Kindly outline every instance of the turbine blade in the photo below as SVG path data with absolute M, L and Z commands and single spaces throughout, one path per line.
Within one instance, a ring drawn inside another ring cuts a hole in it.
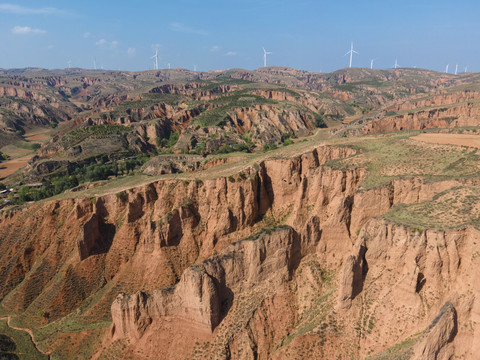
M 348 51 L 344 56 L 348 55 L 348 53 L 349 55 L 351 51 Z
M 353 50 L 354 53 L 359 54 L 357 51 Z

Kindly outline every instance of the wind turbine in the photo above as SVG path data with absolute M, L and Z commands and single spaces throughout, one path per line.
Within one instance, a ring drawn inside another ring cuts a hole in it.
M 446 67 L 445 73 L 448 73 L 449 64 L 447 64 Z
M 71 60 L 70 59 L 67 63 L 68 65 L 69 70 L 71 67 Z
M 456 76 L 458 73 L 458 64 L 456 64 L 455 73 Z
M 171 69 L 171 66 L 170 65 L 172 64 L 168 63 L 168 69 Z
M 350 51 L 347 52 L 344 56 L 348 55 L 349 53 L 350 55 L 350 57 L 349 68 L 353 67 L 352 66 L 353 53 L 359 54 L 358 52 L 354 50 L 353 45 L 353 40 L 351 43 L 351 47 Z
M 268 66 L 266 65 L 267 63 L 267 55 L 273 54 L 271 52 L 267 52 L 263 46 L 263 48 L 264 56 L 263 54 L 264 60 L 264 67 Z
M 158 48 L 157 48 L 154 56 L 150 57 L 153 59 L 155 59 L 154 65 L 154 69 L 157 70 L 158 70 Z
M 467 68 L 469 67 L 465 66 L 465 68 L 464 72 L 467 73 Z
M 96 63 L 96 59 L 95 57 L 93 62 L 94 66 L 94 70 L 97 70 Z
M 396 70 L 399 66 L 398 61 L 397 63 L 397 59 L 395 59 L 394 69 L 395 68 Z
M 371 59 L 370 69 L 373 69 L 373 64 L 376 59 L 375 57 L 375 59 Z

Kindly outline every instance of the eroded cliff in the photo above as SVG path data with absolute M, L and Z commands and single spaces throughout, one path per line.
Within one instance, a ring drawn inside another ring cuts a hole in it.
M 427 183 L 418 178 L 395 180 L 385 185 L 366 190 L 360 187 L 367 174 L 364 168 L 335 169 L 326 165 L 331 160 L 353 156 L 356 150 L 346 147 L 322 146 L 294 158 L 265 160 L 235 176 L 200 180 L 162 180 L 127 190 L 92 198 L 59 200 L 36 204 L 6 215 L 0 220 L 1 302 L 5 310 L 18 316 L 16 321 L 38 328 L 40 345 L 62 357 L 88 344 L 89 355 L 144 358 L 158 357 L 177 358 L 288 359 L 311 357 L 342 358 L 362 358 L 394 349 L 419 359 L 426 354 L 470 356 L 480 350 L 473 340 L 478 336 L 478 280 L 470 274 L 478 270 L 478 231 L 472 228 L 461 230 L 417 230 L 387 223 L 379 217 L 395 205 L 426 201 L 443 191 L 459 184 L 454 181 Z M 66 332 L 58 333 L 58 326 L 72 322 L 89 328 L 74 340 Z M 107 332 L 104 324 L 114 321 Z M 40 310 L 45 315 L 41 318 L 35 316 Z

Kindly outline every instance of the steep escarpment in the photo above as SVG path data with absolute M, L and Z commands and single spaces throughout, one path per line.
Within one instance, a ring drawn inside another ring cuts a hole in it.
M 358 357 L 383 353 L 404 340 L 408 343 L 401 349 L 410 354 L 469 354 L 476 349 L 472 342 L 479 330 L 475 325 L 477 309 L 475 285 L 467 271 L 478 267 L 477 231 L 473 229 L 441 231 L 411 229 L 378 219 L 394 205 L 431 200 L 437 194 L 459 183 L 453 182 L 426 183 L 420 178 L 396 180 L 382 186 L 366 190 L 360 188 L 368 173 L 363 168 L 335 169 L 324 164 L 329 161 L 355 155 L 355 150 L 345 147 L 321 146 L 296 158 L 264 160 L 234 176 L 193 180 L 166 179 L 116 193 L 90 198 L 62 200 L 36 204 L 4 215 L 0 221 L 1 302 L 3 311 L 13 315 L 18 324 L 33 328 L 41 347 L 59 356 L 68 356 L 68 351 L 85 351 L 84 356 L 113 354 L 117 357 L 151 358 L 160 356 L 171 358 L 249 358 Z M 78 342 L 68 335 L 73 325 L 87 329 Z M 459 330 L 465 322 L 473 326 Z
M 460 324 L 471 324 L 476 321 L 479 303 L 478 280 L 470 275 L 478 269 L 479 263 L 477 257 L 471 255 L 478 251 L 479 232 L 472 228 L 444 231 L 432 230 L 420 231 L 386 223 L 381 220 L 370 220 L 358 235 L 357 246 L 364 247 L 363 260 L 368 266 L 367 273 L 358 285 L 364 289 L 354 298 L 350 312 L 356 312 L 359 320 L 358 334 L 362 348 L 376 351 L 380 348 L 379 344 L 389 338 L 402 341 L 397 341 L 401 346 L 396 346 L 397 356 L 408 353 L 413 359 L 434 358 L 448 358 L 453 355 L 466 358 L 473 358 L 478 349 L 474 339 L 479 330 L 475 327 L 465 327 Z M 343 269 L 347 274 L 351 271 L 348 266 Z M 345 301 L 341 297 L 340 305 Z M 360 254 L 353 253 L 354 257 Z
M 332 235 L 322 231 L 323 223 L 313 216 L 304 227 L 271 229 L 228 247 L 220 254 L 186 270 L 175 288 L 131 295 L 120 294 L 112 305 L 112 336 L 115 341 L 129 341 L 130 349 L 126 354 L 147 358 L 154 352 L 168 358 L 203 357 L 242 359 L 259 358 L 301 358 L 306 356 L 334 358 L 363 357 L 377 353 L 376 358 L 440 358 L 454 354 L 471 358 L 477 350 L 473 342 L 478 327 L 459 329 L 459 324 L 476 322 L 479 295 L 469 271 L 480 265 L 476 256 L 472 258 L 480 234 L 474 229 L 420 232 L 377 219 L 367 220 L 358 236 Z M 333 253 L 341 258 L 327 258 L 326 253 Z
M 283 201 L 302 200 L 293 187 L 313 172 L 318 179 L 324 179 L 325 187 L 311 190 L 327 202 L 338 192 L 343 193 L 341 182 L 337 185 L 332 179 L 353 178 L 359 183 L 362 171 L 336 171 L 318 166 L 326 161 L 353 153 L 352 149 L 321 147 L 312 153 L 287 162 L 281 173 L 273 174 L 274 161 L 264 163 L 257 169 L 245 170 L 235 183 L 223 178 L 200 182 L 168 180 L 147 185 L 131 191 L 96 198 L 58 201 L 35 205 L 3 217 L 1 221 L 2 274 L 2 305 L 8 312 L 23 314 L 23 319 L 32 318 L 40 311 L 48 315 L 47 319 L 54 320 L 66 315 L 85 301 L 85 308 L 74 315 L 86 321 L 109 319 L 108 307 L 119 291 L 132 292 L 137 289 L 153 290 L 173 284 L 180 278 L 185 268 L 198 259 L 208 257 L 215 251 L 220 251 L 233 241 L 249 235 L 272 221 L 278 222 L 275 217 L 288 215 L 291 205 Z M 278 193 L 271 187 L 278 181 L 289 184 Z M 87 300 L 95 295 L 95 300 Z
M 477 91 L 459 91 L 461 92 L 443 93 L 416 100 L 411 100 L 387 107 L 385 115 L 365 125 L 362 129 L 362 133 L 375 133 L 427 129 L 478 126 L 480 117 L 480 111 L 478 106 L 479 94 Z

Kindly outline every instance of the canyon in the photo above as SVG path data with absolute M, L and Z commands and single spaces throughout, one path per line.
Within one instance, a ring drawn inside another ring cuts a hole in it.
M 253 71 L 230 70 L 228 79 L 210 83 L 219 73 L 192 73 L 181 70 L 100 75 L 40 76 L 9 79 L 8 109 L 28 113 L 32 107 L 15 107 L 19 98 L 62 108 L 68 116 L 55 120 L 59 127 L 22 172 L 4 181 L 55 180 L 57 175 L 76 176 L 75 166 L 121 164 L 122 157 L 150 156 L 139 168 L 99 181 L 86 182 L 50 197 L 0 209 L 0 318 L 8 317 L 11 329 L 27 329 L 40 354 L 54 359 L 75 358 L 112 359 L 373 359 L 474 359 L 480 351 L 480 257 L 480 177 L 480 153 L 475 142 L 480 119 L 478 90 L 464 89 L 463 85 L 477 86 L 477 76 L 453 77 L 413 71 L 415 82 L 405 80 L 408 70 L 375 71 L 356 69 L 330 74 L 311 74 L 283 67 Z M 76 104 L 51 94 L 30 95 L 46 84 L 71 95 Z M 109 94 L 104 84 L 120 84 L 126 90 Z M 378 83 L 395 83 L 399 90 L 386 91 Z M 246 152 L 232 147 L 240 142 L 250 146 Z M 140 81 L 154 77 L 158 83 L 143 86 Z M 227 143 L 233 151 L 214 153 Z M 42 126 L 42 114 L 31 123 Z

